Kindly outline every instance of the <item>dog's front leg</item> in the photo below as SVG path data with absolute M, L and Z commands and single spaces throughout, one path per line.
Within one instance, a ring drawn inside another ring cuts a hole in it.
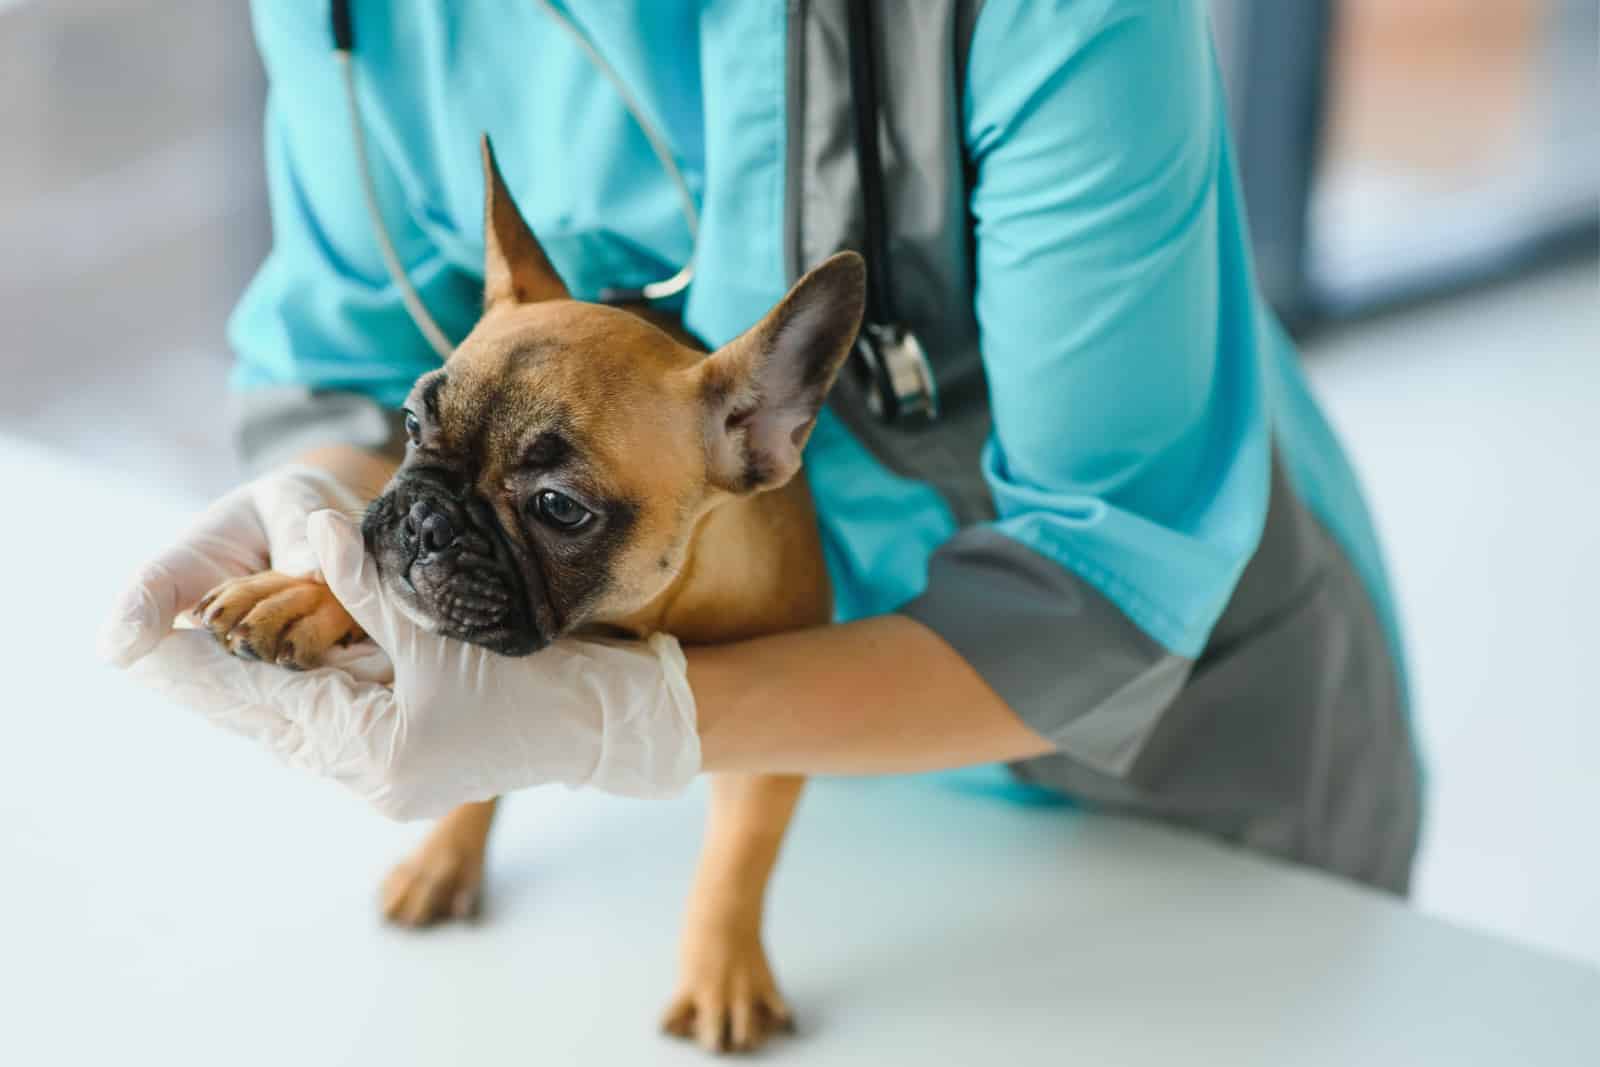
M 802 776 L 714 775 L 709 826 L 688 905 L 682 938 L 679 986 L 661 1022 L 668 1033 L 693 1038 L 709 1051 L 748 1050 L 758 1047 L 772 1032 L 792 1030 L 791 1016 L 772 976 L 760 938 L 766 887 L 805 780 Z
M 449 919 L 475 918 L 481 904 L 481 889 L 487 842 L 497 803 L 496 799 L 457 806 L 435 825 L 417 849 L 391 871 L 381 889 L 381 906 L 386 919 L 403 926 L 418 927 Z

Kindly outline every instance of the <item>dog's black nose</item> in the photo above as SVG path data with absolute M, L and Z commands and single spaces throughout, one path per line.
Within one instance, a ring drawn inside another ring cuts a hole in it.
M 444 551 L 455 541 L 455 532 L 447 517 L 420 500 L 413 504 L 401 525 L 402 536 L 407 547 L 414 552 L 419 549 L 423 552 L 432 554 Z
M 455 539 L 455 531 L 446 517 L 442 513 L 434 512 L 423 522 L 421 530 L 422 547 L 426 552 L 437 553 L 449 547 Z

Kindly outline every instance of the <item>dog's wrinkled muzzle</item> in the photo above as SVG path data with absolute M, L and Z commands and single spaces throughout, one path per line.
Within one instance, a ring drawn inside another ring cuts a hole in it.
M 528 569 L 521 565 L 492 508 L 470 488 L 460 489 L 437 477 L 399 475 L 369 510 L 361 527 L 368 552 L 376 561 L 384 581 L 390 583 L 405 604 L 444 635 L 477 644 L 503 654 L 520 655 L 536 651 L 550 642 L 549 612 L 536 568 L 529 582 Z
M 414 563 L 421 558 L 431 558 L 442 554 L 455 546 L 455 528 L 448 516 L 421 499 L 414 503 L 401 520 L 400 529 L 403 546 L 410 552 Z

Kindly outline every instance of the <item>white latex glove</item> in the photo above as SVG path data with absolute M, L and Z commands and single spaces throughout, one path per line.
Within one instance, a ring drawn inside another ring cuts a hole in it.
M 343 669 L 325 668 L 303 673 L 233 657 L 207 632 L 173 632 L 133 669 L 146 682 L 218 723 L 261 742 L 285 761 L 343 782 L 392 818 L 409 819 L 440 815 L 455 805 L 555 781 L 631 796 L 667 795 L 684 788 L 700 768 L 695 709 L 682 652 L 674 639 L 659 634 L 644 642 L 561 641 L 528 657 L 508 657 L 425 631 L 400 611 L 365 553 L 358 528 L 343 515 L 325 511 L 312 517 L 306 529 L 326 583 L 394 665 L 393 687 L 359 679 Z
M 306 521 L 312 513 L 331 508 L 358 511 L 363 501 L 326 472 L 311 466 L 282 467 L 229 492 L 206 509 L 186 534 L 164 554 L 144 565 L 118 600 L 100 632 L 97 649 L 103 659 L 123 668 L 143 657 L 170 631 L 176 618 L 222 581 L 272 569 L 294 576 L 313 576 L 319 567 L 306 537 Z

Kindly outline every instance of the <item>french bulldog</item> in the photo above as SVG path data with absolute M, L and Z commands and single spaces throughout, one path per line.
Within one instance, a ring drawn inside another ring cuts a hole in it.
M 418 623 L 440 634 L 511 656 L 533 655 L 562 635 L 670 633 L 686 644 L 723 642 L 824 623 L 831 616 L 831 592 L 800 454 L 823 402 L 853 342 L 864 310 L 865 264 L 854 252 L 841 252 L 809 272 L 754 328 L 710 354 L 674 325 L 650 314 L 574 300 L 519 213 L 485 137 L 485 288 L 483 316 L 443 367 L 419 378 L 405 406 L 406 455 L 362 523 L 366 546 L 383 579 Z M 715 1051 L 750 1050 L 791 1025 L 791 1015 L 772 976 L 760 936 L 766 886 L 804 780 L 794 776 L 718 775 L 712 781 L 710 822 L 681 941 L 680 982 L 662 1018 L 663 1029 Z M 296 668 L 314 667 L 331 648 L 363 636 L 324 584 L 269 571 L 223 584 L 201 601 L 195 615 L 236 654 Z M 410 928 L 476 914 L 494 799 L 457 808 L 387 877 L 380 895 L 385 917 Z

